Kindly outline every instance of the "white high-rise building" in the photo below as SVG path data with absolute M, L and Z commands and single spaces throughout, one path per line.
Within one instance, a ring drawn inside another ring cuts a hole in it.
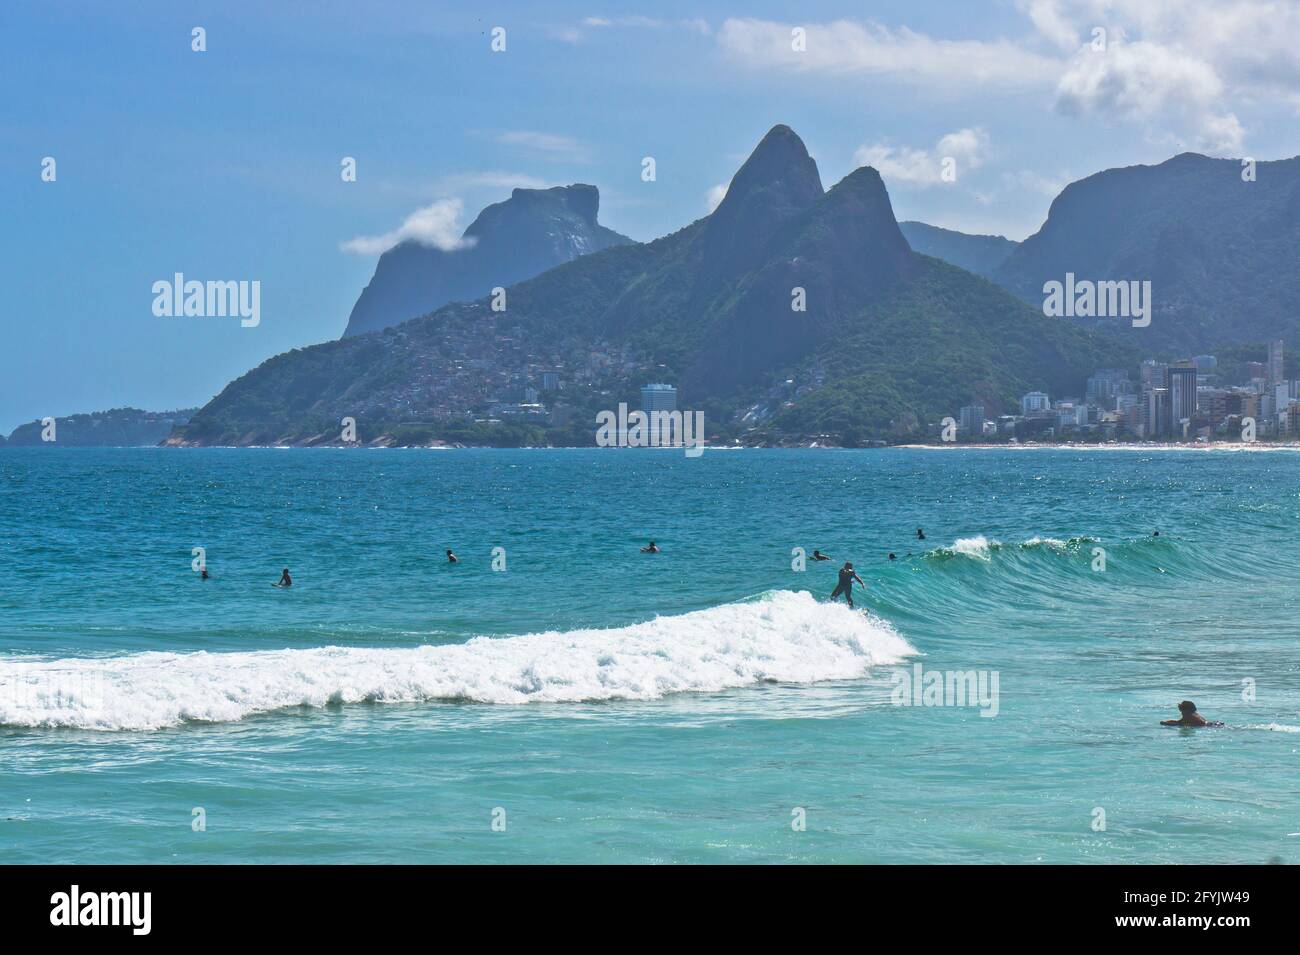
M 659 411 L 674 411 L 677 407 L 677 387 L 666 384 L 655 383 L 646 385 L 641 388 L 641 402 L 642 410 L 646 412 Z
M 1022 415 L 1029 415 L 1036 412 L 1042 412 L 1050 410 L 1050 401 L 1049 396 L 1045 393 L 1036 391 L 1025 394 L 1021 399 L 1020 403 Z
M 983 429 L 985 418 L 985 411 L 982 405 L 962 406 L 959 411 L 959 429 L 964 435 L 972 437 L 979 437 L 983 435 Z

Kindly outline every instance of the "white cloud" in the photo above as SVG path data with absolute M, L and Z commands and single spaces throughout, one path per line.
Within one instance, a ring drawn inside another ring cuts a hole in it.
M 555 184 L 531 175 L 499 171 L 487 170 L 450 174 L 439 179 L 437 192 L 459 192 L 476 188 L 510 190 L 515 188 L 543 189 Z
M 1067 175 L 1047 176 L 1032 170 L 1019 170 L 1021 171 L 1004 173 L 1002 179 L 1004 185 L 1008 191 L 1024 193 L 1030 192 L 1054 199 L 1075 177 Z
M 701 18 L 690 18 L 674 20 L 665 20 L 639 15 L 632 15 L 614 18 L 599 16 L 584 17 L 576 26 L 567 26 L 551 29 L 552 34 L 566 42 L 579 43 L 586 39 L 590 32 L 613 28 L 680 29 L 708 36 L 712 32 L 709 23 Z
M 1190 133 L 1196 146 L 1217 153 L 1241 150 L 1243 130 L 1235 115 L 1221 109 L 1225 85 L 1210 63 L 1169 47 L 1142 40 L 1131 42 L 1112 39 L 1103 52 L 1085 48 L 1076 54 L 1057 85 L 1057 106 L 1063 113 L 1075 115 L 1088 113 L 1169 126 L 1171 121 Z
M 579 44 L 586 38 L 586 34 L 582 30 L 572 27 L 559 27 L 550 29 L 551 35 L 563 42 L 574 44 Z
M 922 188 L 945 184 L 949 181 L 944 179 L 945 160 L 952 160 L 949 165 L 958 181 L 963 174 L 984 164 L 989 148 L 989 136 L 983 129 L 977 127 L 963 129 L 943 135 L 932 150 L 892 145 L 886 142 L 862 145 L 854 154 L 855 165 L 869 165 L 876 169 L 889 185 L 900 183 Z
M 343 242 L 340 247 L 345 252 L 363 255 L 381 254 L 401 242 L 409 240 L 445 251 L 453 251 L 471 246 L 474 241 L 460 238 L 463 229 L 459 221 L 463 211 L 462 202 L 458 199 L 442 199 L 422 208 L 408 216 L 398 228 L 378 236 L 362 236 Z
M 723 200 L 728 190 L 728 184 L 717 184 L 710 188 L 706 195 L 706 201 L 709 213 L 713 212 Z
M 806 49 L 800 53 L 792 48 L 792 24 L 745 18 L 726 19 L 717 35 L 720 48 L 732 59 L 758 69 L 782 68 L 794 72 L 885 76 L 957 92 L 988 85 L 1012 88 L 1041 87 L 1059 72 L 1056 61 L 1004 39 L 990 41 L 937 39 L 904 27 L 892 29 L 874 22 L 859 23 L 846 20 L 817 24 L 800 24 L 806 30 Z
M 1223 156 L 1241 156 L 1244 148 L 1245 130 L 1235 114 L 1229 112 L 1221 115 L 1207 114 L 1200 117 L 1197 133 L 1197 145 L 1208 153 Z
M 1058 82 L 1057 105 L 1063 112 L 1121 118 L 1144 126 L 1150 139 L 1179 143 L 1210 152 L 1240 154 L 1246 132 L 1233 107 L 1281 100 L 1299 105 L 1300 71 L 1300 4 L 1288 0 L 1020 0 L 1042 36 L 1061 36 L 1063 29 L 1074 30 L 1081 39 L 1090 38 L 1093 28 L 1104 28 L 1108 41 L 1105 52 L 1076 47 Z
M 1141 128 L 1149 140 L 1218 153 L 1240 153 L 1248 131 L 1239 117 L 1250 106 L 1283 104 L 1300 113 L 1300 3 L 1295 0 L 1015 0 L 1025 19 L 1025 35 L 988 39 L 931 36 L 902 26 L 851 20 L 797 24 L 750 18 L 727 18 L 716 33 L 719 52 L 761 76 L 776 71 L 837 79 L 856 76 L 885 79 L 952 96 L 981 96 L 995 90 L 1039 95 L 1063 114 L 1132 124 Z M 806 50 L 793 50 L 791 31 L 798 24 L 806 30 Z M 1095 30 L 1104 30 L 1106 49 L 1092 50 Z M 913 165 L 916 157 L 893 157 Z
M 539 154 L 549 159 L 578 162 L 588 162 L 590 158 L 588 149 L 582 142 L 571 137 L 543 132 L 524 130 L 508 130 L 497 133 L 494 138 L 500 144 L 519 148 Z
M 1020 0 L 1020 5 L 1025 11 L 1038 31 L 1062 50 L 1072 51 L 1079 46 L 1079 33 L 1077 27 L 1070 22 L 1062 12 L 1056 0 Z

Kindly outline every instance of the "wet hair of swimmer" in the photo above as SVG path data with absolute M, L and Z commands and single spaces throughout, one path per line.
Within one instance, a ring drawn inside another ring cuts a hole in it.
M 1197 706 L 1191 701 L 1185 700 L 1178 703 L 1178 709 L 1182 714 L 1187 715 L 1197 712 Z

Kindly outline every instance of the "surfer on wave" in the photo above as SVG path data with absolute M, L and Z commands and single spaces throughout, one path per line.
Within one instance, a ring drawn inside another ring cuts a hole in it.
M 852 585 L 855 580 L 865 589 L 866 585 L 854 570 L 852 562 L 846 562 L 838 572 L 839 577 L 837 585 L 830 598 L 833 602 L 842 593 L 851 610 L 854 606 L 852 595 Z

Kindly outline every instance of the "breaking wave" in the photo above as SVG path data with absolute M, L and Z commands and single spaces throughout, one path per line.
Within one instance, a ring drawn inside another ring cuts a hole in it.
M 104 658 L 0 659 L 0 725 L 108 730 L 150 730 L 192 722 L 226 722 L 284 708 L 365 702 L 468 701 L 493 704 L 657 699 L 672 693 L 717 691 L 767 682 L 805 683 L 862 677 L 874 667 L 896 663 L 916 651 L 887 623 L 838 605 L 818 602 L 805 592 L 775 591 L 753 599 L 618 628 L 474 638 L 460 644 L 406 648 L 331 647 L 240 652 L 143 653 Z

